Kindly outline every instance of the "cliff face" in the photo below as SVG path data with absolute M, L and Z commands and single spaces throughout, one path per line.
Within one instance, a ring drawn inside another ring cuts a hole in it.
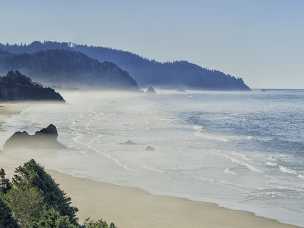
M 34 82 L 29 78 L 23 75 L 18 71 L 9 71 L 6 76 L 0 78 L 0 101 L 26 101 L 24 100 L 31 101 L 40 101 L 44 100 L 49 101 L 56 101 L 65 102 L 61 95 L 51 88 L 46 88 L 39 84 Z
M 92 58 L 102 62 L 107 61 L 112 62 L 116 64 L 129 72 L 132 76 L 141 86 L 146 87 L 152 86 L 178 89 L 192 89 L 227 90 L 251 90 L 242 79 L 220 71 L 207 69 L 195 64 L 185 61 L 178 61 L 161 63 L 156 61 L 147 59 L 133 53 L 109 48 L 74 44 L 61 42 L 53 42 L 47 41 L 42 43 L 37 41 L 27 45 L 0 45 L 0 49 L 13 53 L 35 53 L 44 50 L 56 49 L 65 50 L 71 50 L 80 52 Z

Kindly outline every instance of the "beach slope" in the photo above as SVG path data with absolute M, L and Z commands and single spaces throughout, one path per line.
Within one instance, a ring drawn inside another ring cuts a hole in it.
M 263 227 L 272 228 L 282 228 L 295 227 L 290 225 L 282 224 L 274 220 L 264 218 L 256 216 L 251 213 L 223 208 L 211 203 L 197 202 L 179 198 L 153 195 L 139 189 L 127 187 L 123 187 L 105 183 L 97 182 L 82 178 L 78 178 L 59 173 L 54 171 L 50 171 L 51 174 L 60 185 L 72 198 L 73 202 L 79 209 L 79 216 L 82 221 L 88 217 L 95 219 L 102 217 L 108 221 L 113 221 L 118 227 L 125 228 L 141 228 L 162 227 L 166 228 L 170 227 L 179 228 L 191 227 L 196 228 L 200 227 L 213 228 L 259 228 Z

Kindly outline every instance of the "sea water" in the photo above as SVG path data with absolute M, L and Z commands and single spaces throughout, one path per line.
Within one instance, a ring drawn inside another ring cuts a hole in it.
M 31 133 L 52 123 L 58 127 L 59 139 L 69 149 L 55 152 L 33 151 L 29 153 L 1 155 L 24 161 L 33 157 L 48 168 L 57 170 L 68 174 L 121 185 L 139 187 L 155 194 L 169 195 L 204 201 L 214 202 L 226 207 L 251 211 L 259 215 L 276 219 L 285 222 L 304 226 L 304 90 L 269 90 L 267 91 L 235 92 L 207 92 L 189 91 L 185 92 L 159 91 L 155 94 L 116 92 L 62 92 L 68 104 L 31 104 L 20 113 L 11 117 L 2 125 L 0 140 L 1 146 L 15 130 L 26 130 Z

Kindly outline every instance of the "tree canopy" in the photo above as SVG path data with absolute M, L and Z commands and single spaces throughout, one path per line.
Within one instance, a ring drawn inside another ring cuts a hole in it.
M 102 220 L 94 221 L 87 219 L 83 225 L 78 223 L 77 213 L 78 209 L 72 205 L 72 201 L 47 172 L 33 159 L 17 168 L 11 182 L 8 181 L 10 188 L 0 191 L 0 228 L 8 227 L 9 228 L 21 227 L 30 228 L 38 228 L 42 227 L 49 228 L 117 228 L 112 222 L 109 226 L 107 222 Z M 1 168 L 0 173 L 0 179 L 5 179 L 5 172 Z

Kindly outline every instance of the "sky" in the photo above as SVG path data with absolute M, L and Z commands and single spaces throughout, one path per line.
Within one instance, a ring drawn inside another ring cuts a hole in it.
M 253 88 L 304 88 L 304 0 L 164 0 L 31 0 L 12 0 L 8 1 L 0 1 L 0 43 L 27 43 L 37 40 L 67 41 L 84 44 L 89 44 L 127 50 L 148 58 L 161 61 L 186 60 L 211 69 L 217 69 L 241 77 Z

